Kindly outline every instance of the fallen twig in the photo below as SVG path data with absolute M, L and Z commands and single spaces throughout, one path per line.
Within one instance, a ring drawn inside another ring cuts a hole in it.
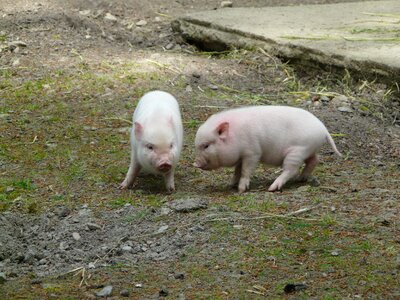
M 293 212 L 286 214 L 286 216 L 296 216 L 303 213 L 310 211 L 315 208 L 315 206 L 313 207 L 309 207 L 303 208 Z
M 132 125 L 133 123 L 132 121 L 121 118 L 115 117 L 111 117 L 109 118 L 103 118 L 103 120 L 115 120 L 122 121 L 128 123 Z
M 272 218 L 294 219 L 309 221 L 321 221 L 320 219 L 308 218 L 303 218 L 295 216 L 285 215 L 272 214 L 268 213 L 270 214 L 264 214 L 260 216 L 252 217 L 244 217 L 234 218 L 230 217 L 211 219 L 212 220 L 207 220 L 204 222 L 214 222 L 221 221 L 248 220 L 256 220 Z

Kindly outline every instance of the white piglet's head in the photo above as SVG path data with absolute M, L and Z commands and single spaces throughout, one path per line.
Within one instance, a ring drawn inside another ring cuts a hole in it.
M 211 170 L 216 169 L 223 166 L 223 163 L 221 161 L 221 155 L 223 155 L 226 147 L 227 140 L 229 136 L 229 122 L 222 121 L 216 125 L 208 122 L 204 123 L 198 130 L 195 137 L 196 157 L 195 163 L 193 164 L 194 166 L 204 170 Z
M 179 148 L 177 144 L 177 140 L 176 133 L 173 126 L 172 118 L 165 122 L 160 121 L 158 124 L 142 124 L 138 122 L 135 122 L 134 127 L 134 132 L 137 145 L 137 158 L 144 170 L 154 173 L 164 174 L 170 172 L 171 170 L 176 164 L 179 157 Z

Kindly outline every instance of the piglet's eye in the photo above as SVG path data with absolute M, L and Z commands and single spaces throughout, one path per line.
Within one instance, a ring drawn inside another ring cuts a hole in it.
M 170 149 L 172 149 L 174 145 L 173 144 L 172 142 L 170 145 Z
M 153 145 L 149 144 L 145 146 L 147 147 L 148 150 L 153 150 L 154 149 Z
M 207 149 L 209 146 L 209 144 L 206 144 L 202 147 L 205 149 Z

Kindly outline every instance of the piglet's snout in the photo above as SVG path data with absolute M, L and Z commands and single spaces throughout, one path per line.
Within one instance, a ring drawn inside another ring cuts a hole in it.
M 171 170 L 172 166 L 172 164 L 168 161 L 162 161 L 164 162 L 160 162 L 160 163 L 157 167 L 158 171 L 163 172 L 167 172 Z

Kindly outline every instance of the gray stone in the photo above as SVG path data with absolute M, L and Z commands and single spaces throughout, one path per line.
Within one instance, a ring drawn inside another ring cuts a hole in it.
M 89 16 L 91 12 L 92 11 L 88 9 L 86 10 L 79 11 L 79 14 L 83 16 Z
M 197 198 L 187 198 L 183 199 L 173 200 L 170 204 L 171 208 L 177 212 L 182 212 L 182 213 L 194 211 L 200 209 L 204 209 L 208 207 L 208 201 L 207 199 Z
M 166 50 L 170 50 L 174 47 L 174 43 L 170 42 L 171 43 L 168 43 L 165 47 Z
M 338 109 L 340 112 L 351 113 L 353 112 L 353 109 L 348 106 L 340 106 L 342 107 L 338 107 Z
M 193 90 L 191 86 L 189 85 L 187 85 L 185 89 L 186 92 L 192 92 Z
M 109 285 L 110 286 L 105 286 L 102 290 L 94 294 L 98 297 L 107 297 L 111 295 L 113 288 L 113 286 Z
M 170 208 L 166 207 L 162 207 L 160 213 L 162 215 L 168 215 L 170 214 L 172 210 Z
M 211 90 L 218 90 L 218 86 L 211 84 L 208 86 Z
M 222 8 L 229 7 L 233 7 L 233 2 L 231 1 L 223 1 L 220 3 L 220 7 Z
M 106 13 L 105 17 L 104 15 L 104 20 L 114 23 L 117 21 L 117 17 L 116 17 L 113 15 L 109 13 Z
M 121 249 L 123 250 L 121 251 L 127 252 L 131 252 L 132 251 L 132 247 L 128 245 L 124 245 Z
M 73 232 L 72 235 L 75 241 L 76 240 L 77 241 L 81 239 L 81 237 L 79 233 L 77 232 Z
M 87 223 L 86 225 L 88 229 L 92 231 L 101 229 L 101 226 L 97 224 L 93 223 Z
M 155 233 L 156 234 L 160 234 L 166 231 L 169 227 L 168 225 L 163 225 L 165 226 L 161 226 Z
M 124 297 L 129 297 L 130 295 L 130 294 L 129 290 L 125 289 L 124 289 L 120 291 L 120 295 Z
M 137 22 L 136 25 L 136 26 L 140 26 L 139 27 L 147 25 L 147 21 L 143 20 L 141 20 Z

